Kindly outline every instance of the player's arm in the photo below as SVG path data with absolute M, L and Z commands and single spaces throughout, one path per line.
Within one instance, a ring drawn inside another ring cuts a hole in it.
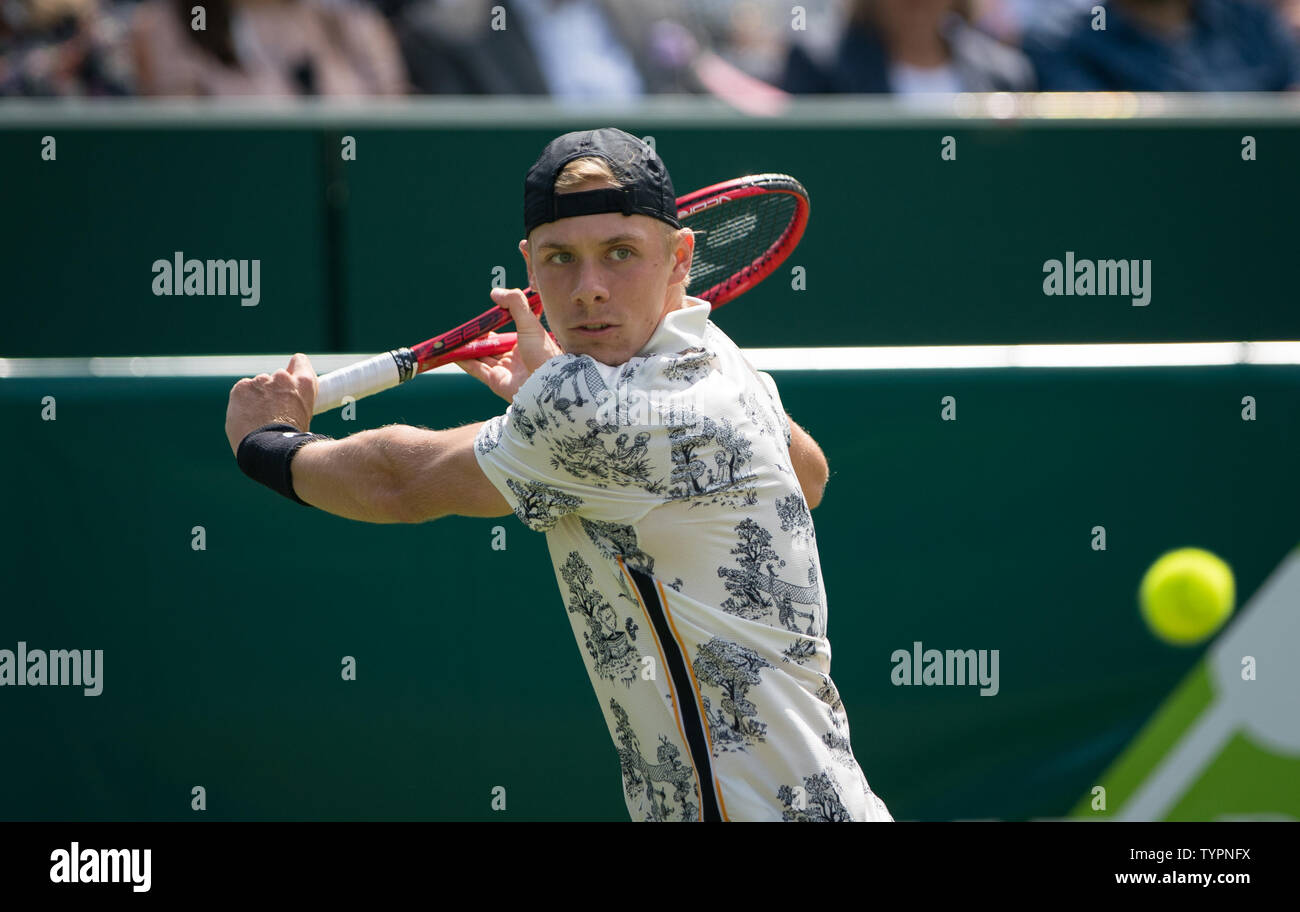
M 381 523 L 418 523 L 449 516 L 493 517 L 511 514 L 510 506 L 482 472 L 475 455 L 473 446 L 481 422 L 444 431 L 398 425 L 362 432 L 340 440 L 315 441 L 300 448 L 292 463 L 293 490 L 301 499 L 318 508 L 351 519 Z
M 793 466 L 810 510 L 818 506 L 821 501 L 829 473 L 827 461 L 823 452 L 814 439 L 802 428 L 789 417 L 787 412 L 791 433 L 790 453 Z
M 297 447 L 288 465 L 293 494 L 310 505 L 347 518 L 376 523 L 419 522 L 448 515 L 499 516 L 512 512 L 503 497 L 496 491 L 477 464 L 473 445 L 479 423 L 442 431 L 398 425 L 362 432 L 340 440 L 316 439 Z M 233 453 L 239 456 L 242 442 L 252 431 L 269 424 L 284 424 L 305 432 L 309 428 L 318 382 L 307 356 L 297 353 L 286 369 L 241 380 L 231 390 L 226 417 L 226 434 Z M 284 462 L 272 462 L 266 483 L 281 486 Z M 245 468 L 261 480 L 266 461 L 257 462 L 261 469 Z M 253 440 L 276 435 L 268 430 Z

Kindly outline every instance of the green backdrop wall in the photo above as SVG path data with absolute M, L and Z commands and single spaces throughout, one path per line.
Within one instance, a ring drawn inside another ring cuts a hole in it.
M 1300 315 L 1289 270 L 1300 202 L 1300 118 L 1243 124 L 1150 118 L 1118 121 L 842 120 L 832 124 L 626 117 L 619 125 L 654 139 L 680 193 L 744 173 L 785 170 L 805 182 L 813 203 L 810 227 L 790 265 L 805 267 L 806 291 L 792 292 L 788 274 L 771 280 L 743 300 L 744 314 L 724 317 L 727 329 L 742 346 L 939 344 L 1300 338 Z M 74 118 L 5 119 L 0 110 L 0 245 L 6 262 L 6 322 L 0 356 L 101 355 L 383 350 L 419 341 L 486 308 L 496 267 L 511 285 L 528 284 L 520 254 L 523 173 L 558 131 L 604 124 L 561 112 L 544 125 L 481 117 L 474 123 L 388 125 L 374 117 L 290 118 L 251 124 L 208 116 L 81 123 Z M 260 259 L 263 291 L 259 305 L 242 308 L 235 297 L 154 296 L 151 264 L 180 252 L 197 259 Z M 1144 308 L 1123 297 L 1045 297 L 1042 265 L 1069 252 L 1081 259 L 1150 259 L 1152 295 Z M 41 159 L 44 136 L 56 140 L 57 160 Z M 356 160 L 340 159 L 344 136 L 355 139 Z M 1242 136 L 1255 138 L 1256 160 L 1242 158 Z M 955 139 L 956 160 L 941 158 L 944 136 Z
M 618 766 L 563 610 L 543 540 L 510 517 L 387 527 L 349 522 L 281 500 L 240 475 L 221 431 L 230 378 L 11 378 L 0 380 L 4 506 L 0 648 L 104 648 L 105 691 L 93 699 L 67 688 L 0 689 L 0 819 L 190 819 L 190 788 L 207 788 L 210 819 L 493 819 L 490 789 L 506 786 L 510 819 L 625 819 Z M 822 443 L 833 473 L 816 519 L 829 601 L 834 677 L 846 701 L 855 754 L 898 819 L 1020 818 L 1065 815 L 1202 654 L 1160 645 L 1143 629 L 1133 600 L 1141 572 L 1164 549 L 1195 543 L 1229 560 L 1246 599 L 1299 540 L 1300 368 L 1255 366 L 1217 368 L 775 372 L 788 411 Z M 766 122 L 694 117 L 619 122 L 655 140 L 681 192 L 749 171 L 785 170 L 812 192 L 812 224 L 792 264 L 806 267 L 805 292 L 776 277 L 717 319 L 742 346 L 1300 339 L 1290 271 L 1300 121 L 1003 122 L 961 118 Z M 377 351 L 423 338 L 481 310 L 497 265 L 514 285 L 526 282 L 517 250 L 522 173 L 559 130 L 601 125 L 571 114 L 497 121 L 349 116 L 80 118 L 55 112 L 0 118 L 0 248 L 5 274 L 0 357 Z M 314 427 L 335 436 L 396 421 L 441 428 L 498 414 L 503 404 L 468 376 L 434 375 L 359 404 L 356 423 L 325 415 Z M 260 258 L 263 296 L 255 308 L 230 297 L 154 297 L 150 264 L 179 250 L 198 258 Z M 1147 308 L 1119 298 L 1043 296 L 1042 263 L 1065 255 L 1151 259 L 1154 292 Z M 918 641 L 935 648 L 999 649 L 1001 692 L 982 698 L 974 688 L 892 686 L 890 653 Z M 958 421 L 939 420 L 940 397 L 957 396 Z M 358 681 L 340 681 L 342 656 L 358 658 Z M 357 161 L 337 158 L 343 135 L 356 137 Z M 1257 397 L 1258 420 L 1241 421 L 1242 396 Z M 1255 136 L 1259 159 L 1242 161 L 1241 137 Z M 1108 550 L 1090 548 L 1095 525 L 1107 527 Z M 57 160 L 39 157 L 45 135 L 57 137 Z M 57 420 L 40 420 L 44 396 L 56 397 Z M 507 551 L 489 547 L 496 525 L 507 528 Z M 946 135 L 957 139 L 957 160 L 939 158 Z M 191 550 L 192 527 L 202 525 L 207 550 Z
M 104 693 L 87 698 L 74 688 L 3 688 L 0 709 L 8 747 L 0 755 L 0 817 L 8 819 L 185 819 L 192 785 L 206 787 L 211 819 L 492 819 L 491 788 L 506 786 L 510 819 L 624 819 L 618 763 L 570 630 L 542 537 L 510 517 L 389 526 L 355 523 L 290 503 L 240 475 L 221 431 L 229 380 L 9 380 L 0 383 L 0 424 L 23 443 L 0 448 L 7 506 L 2 546 L 5 592 L 0 648 L 104 648 Z M 1162 646 L 1141 625 L 1134 598 L 1140 572 L 1164 549 L 1190 543 L 1210 548 L 1232 563 L 1244 600 L 1299 540 L 1300 492 L 1293 461 L 1300 439 L 1300 371 L 1289 367 L 1090 371 L 777 372 L 786 408 L 821 441 L 833 471 L 824 502 L 814 513 L 829 602 L 832 674 L 845 699 L 856 756 L 898 819 L 1064 816 L 1203 652 Z M 499 413 L 501 402 L 470 377 L 435 375 L 358 404 L 358 422 L 324 415 L 313 427 L 335 436 L 391 422 L 448 427 Z M 918 641 L 931 648 L 999 649 L 1000 693 L 985 698 L 971 687 L 893 686 L 890 653 Z M 1243 423 L 1238 398 L 1256 396 L 1260 419 Z M 958 421 L 939 420 L 939 400 L 957 396 Z M 342 656 L 357 657 L 357 681 L 340 680 Z M 1108 550 L 1091 550 L 1093 526 L 1107 527 Z M 42 397 L 55 396 L 57 420 L 40 420 Z M 206 551 L 191 550 L 194 526 L 205 527 Z M 490 547 L 495 525 L 506 528 L 506 551 Z

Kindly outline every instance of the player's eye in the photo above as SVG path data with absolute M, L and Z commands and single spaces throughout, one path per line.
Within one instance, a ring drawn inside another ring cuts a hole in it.
M 568 260 L 563 260 L 558 258 L 565 257 L 571 257 L 571 253 L 564 251 L 560 251 L 550 255 L 548 258 L 548 262 L 556 263 L 559 262 L 568 262 Z
M 625 253 L 627 256 L 615 256 L 615 259 L 622 261 L 629 259 L 635 252 L 629 247 L 618 247 L 611 250 L 611 255 Z

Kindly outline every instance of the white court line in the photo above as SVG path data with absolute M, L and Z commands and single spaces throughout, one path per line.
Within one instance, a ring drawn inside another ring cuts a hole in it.
M 946 346 L 758 348 L 742 350 L 755 369 L 767 371 L 806 370 L 849 370 L 1056 368 L 1187 367 L 1243 364 L 1300 365 L 1300 341 L 1250 342 Z M 0 378 L 49 377 L 238 377 L 269 373 L 288 365 L 288 355 L 221 355 L 69 358 L 0 358 Z M 367 354 L 310 355 L 318 375 L 346 366 L 373 355 Z M 453 364 L 426 373 L 467 376 Z

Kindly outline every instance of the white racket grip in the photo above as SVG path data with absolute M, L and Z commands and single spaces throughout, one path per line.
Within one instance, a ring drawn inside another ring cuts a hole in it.
M 415 360 L 409 349 L 404 348 L 385 353 L 328 373 L 318 378 L 318 389 L 313 414 L 319 414 L 341 406 L 345 398 L 359 399 L 396 386 L 415 375 Z

